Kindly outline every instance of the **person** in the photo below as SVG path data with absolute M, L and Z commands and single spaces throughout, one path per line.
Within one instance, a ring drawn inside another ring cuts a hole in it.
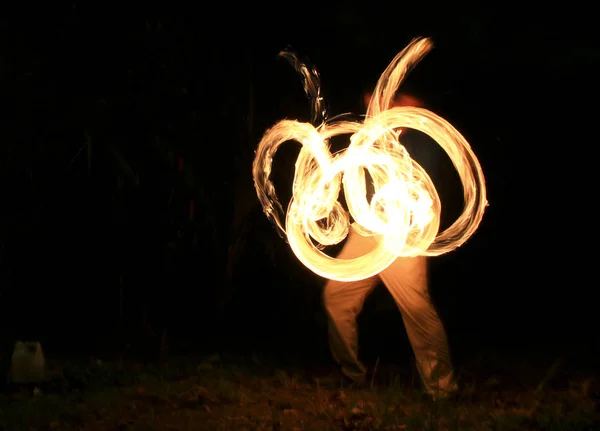
M 333 358 L 341 368 L 343 375 L 355 385 L 361 385 L 366 381 L 367 370 L 358 357 L 358 344 L 357 319 L 367 296 L 381 280 L 391 294 L 400 310 L 407 334 L 414 353 L 419 374 L 427 394 L 434 399 L 441 399 L 455 394 L 458 390 L 451 361 L 447 337 L 444 326 L 430 298 L 428 288 L 428 262 L 426 256 L 419 256 L 408 258 L 400 257 L 378 275 L 367 279 L 350 282 L 328 280 L 324 286 L 323 299 L 328 321 L 329 347 Z M 361 256 L 372 250 L 377 243 L 373 237 L 365 237 L 351 229 L 338 258 L 349 259 Z M 435 161 L 422 150 L 425 146 L 410 145 L 411 141 L 417 139 L 407 128 L 400 139 L 411 155 L 429 173 L 435 170 Z M 407 105 L 423 107 L 423 103 L 417 98 L 409 94 L 398 94 L 393 102 L 393 106 L 402 106 Z M 365 105 L 369 104 L 370 94 L 365 92 Z

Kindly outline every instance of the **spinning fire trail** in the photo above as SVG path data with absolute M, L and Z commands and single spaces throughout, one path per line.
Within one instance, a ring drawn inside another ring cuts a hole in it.
M 344 281 L 363 279 L 381 272 L 398 257 L 422 255 L 433 256 L 444 254 L 462 245 L 478 228 L 487 205 L 485 179 L 479 162 L 465 138 L 448 122 L 431 111 L 416 107 L 390 107 L 396 92 L 406 75 L 433 47 L 429 38 L 419 38 L 414 40 L 392 60 L 381 76 L 375 88 L 363 122 L 327 120 L 320 91 L 319 75 L 297 59 L 293 54 L 286 52 L 280 54 L 290 61 L 303 78 L 305 91 L 311 100 L 312 124 L 283 119 L 265 133 L 257 148 L 253 165 L 253 174 L 256 191 L 264 212 L 287 240 L 298 259 L 311 270 L 322 277 Z M 439 233 L 441 209 L 440 199 L 431 179 L 425 170 L 413 160 L 399 141 L 404 128 L 415 129 L 428 135 L 445 150 L 457 171 L 463 185 L 464 205 L 462 213 L 445 231 Z M 288 141 L 296 141 L 302 145 L 295 167 L 292 198 L 286 214 L 277 198 L 274 186 L 270 179 L 273 158 L 279 146 Z M 362 235 L 376 237 L 378 245 L 373 251 L 355 259 L 335 259 L 320 251 L 326 246 L 340 243 L 347 235 L 351 225 Z M 348 148 L 333 155 L 329 150 L 329 139 L 338 135 L 350 135 Z M 371 201 L 367 200 L 365 170 L 371 175 L 375 191 Z M 337 200 L 343 185 L 348 211 Z

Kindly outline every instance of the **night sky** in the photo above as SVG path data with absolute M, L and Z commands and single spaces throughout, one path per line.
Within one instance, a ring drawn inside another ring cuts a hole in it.
M 326 327 L 319 295 L 324 281 L 302 266 L 263 215 L 251 183 L 252 154 L 265 130 L 285 117 L 307 121 L 310 109 L 297 74 L 277 53 L 287 47 L 308 58 L 319 69 L 330 114 L 360 113 L 363 90 L 374 83 L 392 58 L 415 36 L 431 36 L 436 47 L 411 74 L 406 85 L 467 138 L 480 160 L 487 180 L 489 205 L 479 231 L 458 251 L 432 260 L 432 295 L 448 328 L 452 348 L 459 355 L 490 349 L 523 352 L 598 347 L 595 292 L 593 168 L 600 54 L 593 14 L 583 9 L 526 11 L 508 3 L 486 6 L 399 2 L 389 7 L 359 4 L 320 9 L 318 4 L 276 7 L 218 5 L 215 11 L 130 11 L 86 8 L 78 5 L 34 14 L 1 14 L 0 27 L 0 335 L 7 346 L 17 339 L 42 339 L 47 351 L 80 354 L 117 351 L 166 328 L 172 350 L 240 349 L 303 355 L 309 359 L 326 357 Z M 370 296 L 361 319 L 361 346 L 367 355 L 387 350 L 403 355 L 409 350 L 400 315 L 383 287 Z M 284 197 L 293 173 L 294 145 L 276 158 Z

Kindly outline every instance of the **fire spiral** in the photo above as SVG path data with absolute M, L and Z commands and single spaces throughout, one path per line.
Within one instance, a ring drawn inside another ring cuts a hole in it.
M 429 38 L 419 38 L 414 40 L 394 58 L 378 80 L 363 122 L 327 120 L 321 97 L 318 73 L 286 52 L 281 54 L 291 60 L 304 81 L 305 91 L 312 101 L 313 121 L 319 125 L 283 119 L 265 133 L 258 146 L 253 164 L 254 185 L 264 212 L 287 240 L 298 259 L 311 270 L 322 277 L 343 281 L 349 281 L 367 278 L 381 272 L 397 258 L 420 255 L 435 256 L 454 250 L 468 240 L 478 228 L 487 205 L 485 181 L 480 163 L 465 138 L 448 122 L 431 111 L 416 107 L 390 107 L 395 94 L 406 75 L 433 47 Z M 464 206 L 461 215 L 444 231 L 440 232 L 441 201 L 431 179 L 425 170 L 412 159 L 400 141 L 402 130 L 407 128 L 417 130 L 430 136 L 448 155 L 459 175 L 463 186 Z M 270 179 L 273 158 L 278 148 L 287 141 L 300 142 L 301 148 L 295 167 L 292 196 L 286 213 L 278 201 L 274 186 Z M 347 235 L 351 226 L 362 235 L 376 237 L 378 245 L 371 252 L 354 259 L 336 259 L 322 252 L 323 247 L 340 243 Z M 329 152 L 329 140 L 336 135 L 350 135 L 348 149 L 335 154 Z M 371 176 L 375 192 L 371 200 L 367 199 L 365 170 Z M 348 210 L 337 200 L 342 187 L 345 194 Z

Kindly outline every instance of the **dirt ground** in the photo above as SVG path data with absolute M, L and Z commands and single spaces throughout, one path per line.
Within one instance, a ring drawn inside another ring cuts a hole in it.
M 0 395 L 0 430 L 261 430 L 596 430 L 600 430 L 600 384 L 594 372 L 573 369 L 557 360 L 540 367 L 496 360 L 504 367 L 493 366 L 494 358 L 482 359 L 468 370 L 460 370 L 461 393 L 457 399 L 437 402 L 423 398 L 414 371 L 381 364 L 364 389 L 348 389 L 341 384 L 324 384 L 318 371 L 295 367 L 279 368 L 259 357 L 233 357 L 214 355 L 210 357 L 174 358 L 163 364 L 144 364 L 119 360 L 107 362 L 92 358 L 85 361 L 48 365 L 54 377 L 37 386 L 14 386 L 8 394 Z

